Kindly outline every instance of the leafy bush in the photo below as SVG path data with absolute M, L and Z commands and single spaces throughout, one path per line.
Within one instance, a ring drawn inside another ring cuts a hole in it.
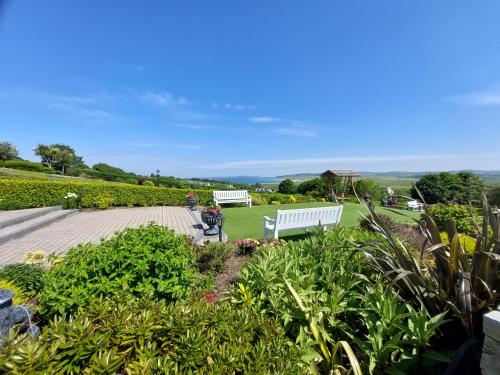
M 152 181 L 148 180 L 146 180 L 143 185 L 146 186 L 155 186 L 155 185 Z
M 97 195 L 99 196 L 95 197 L 95 204 L 96 208 L 102 209 L 106 209 L 113 205 L 115 201 L 115 199 L 114 198 L 108 195 Z
M 10 341 L 0 352 L 0 371 L 18 374 L 46 373 L 119 374 L 192 374 L 196 373 L 211 374 L 302 374 L 308 371 L 300 359 L 300 353 L 290 340 L 285 337 L 282 328 L 271 320 L 246 308 L 235 308 L 228 303 L 212 305 L 200 302 L 189 305 L 180 304 L 168 305 L 146 299 L 135 299 L 125 296 L 119 296 L 110 300 L 100 300 L 83 310 L 71 319 L 57 318 L 46 327 L 37 342 L 24 338 L 18 342 Z
M 290 179 L 283 179 L 285 180 L 281 181 L 278 187 L 278 192 L 284 194 L 291 194 L 295 193 L 296 188 L 294 182 Z
M 483 201 L 483 229 L 478 235 L 475 251 L 472 257 L 467 257 L 452 219 L 446 226 L 449 243 L 443 243 L 438 228 L 429 211 L 421 225 L 423 233 L 432 248 L 428 259 L 411 251 L 402 243 L 395 240 L 394 235 L 379 222 L 377 215 L 373 215 L 372 220 L 383 240 L 362 243 L 360 247 L 367 259 L 380 274 L 401 293 L 402 298 L 417 308 L 423 306 L 430 316 L 447 311 L 451 321 L 441 337 L 448 340 L 451 345 L 463 344 L 462 349 L 480 350 L 478 343 L 483 342 L 482 319 L 484 313 L 497 307 L 499 302 L 500 278 L 497 270 L 500 265 L 500 221 L 492 212 L 485 195 Z M 456 355 L 469 358 L 460 363 L 461 369 L 464 373 L 472 373 L 480 368 L 478 363 L 472 363 L 470 367 L 475 369 L 464 368 L 464 363 L 470 363 L 474 356 L 464 350 L 459 350 Z
M 5 141 L 0 141 L 0 161 L 12 160 L 18 158 L 19 158 L 19 153 L 13 143 Z
M 436 361 L 427 361 L 426 356 L 443 361 L 448 359 L 429 349 L 430 339 L 443 321 L 443 315 L 430 319 L 425 311 L 417 310 L 406 304 L 402 304 L 397 294 L 383 284 L 363 260 L 363 254 L 356 251 L 353 241 L 373 241 L 378 235 L 351 228 L 337 227 L 327 234 L 320 231 L 303 241 L 289 242 L 287 246 L 262 248 L 256 252 L 254 260 L 247 265 L 241 273 L 238 288 L 232 291 L 232 302 L 244 306 L 251 306 L 261 313 L 280 319 L 287 333 L 308 355 L 304 357 L 318 360 L 321 373 L 330 373 L 350 363 L 354 374 L 358 357 L 361 367 L 376 373 L 396 373 L 396 369 L 404 367 L 405 373 L 420 370 L 424 373 L 431 373 Z M 343 355 L 333 354 L 340 345 L 346 350 Z M 351 348 L 353 355 L 346 355 Z
M 13 303 L 16 304 L 24 304 L 29 301 L 29 297 L 25 291 L 24 291 L 12 282 L 7 280 L 4 280 L 0 278 L 0 289 L 4 289 L 11 290 L 14 292 Z
M 362 198 L 364 194 L 367 193 L 371 196 L 371 199 L 376 200 L 380 200 L 383 196 L 384 193 L 382 188 L 378 182 L 372 179 L 362 179 L 355 181 L 354 185 L 357 195 Z
M 259 193 L 253 193 L 251 194 L 252 200 L 252 204 L 255 205 L 267 205 L 268 203 L 268 201 L 266 197 Z
M 117 233 L 110 239 L 102 240 L 100 244 L 84 244 L 70 249 L 65 257 L 47 272 L 45 288 L 40 295 L 41 311 L 49 316 L 75 312 L 78 307 L 87 305 L 93 302 L 100 296 L 111 296 L 125 289 L 137 296 L 148 295 L 160 300 L 171 301 L 185 296 L 195 277 L 193 265 L 195 259 L 185 236 L 178 236 L 172 230 L 153 224 L 136 228 L 130 228 Z
M 458 237 L 459 242 L 467 255 L 472 256 L 474 253 L 476 245 L 476 239 L 472 237 L 467 235 L 459 234 Z M 449 244 L 448 232 L 440 232 L 440 238 L 442 243 L 445 244 Z
M 4 167 L 9 168 L 29 171 L 47 173 L 57 173 L 54 169 L 46 167 L 42 164 L 28 161 L 16 160 L 10 160 L 1 162 L 0 167 Z
M 16 206 L 16 208 L 30 208 L 46 206 L 52 204 L 57 200 L 62 201 L 65 195 L 70 192 L 78 192 L 82 194 L 82 208 L 97 207 L 96 197 L 103 195 L 114 198 L 113 206 L 152 206 L 159 205 L 182 206 L 186 204 L 186 195 L 189 190 L 130 185 L 117 183 L 95 182 L 57 181 L 49 181 L 22 179 L 0 179 L 0 203 L 17 202 L 21 207 Z M 197 190 L 196 193 L 199 198 L 199 205 L 206 205 L 212 198 L 212 192 L 208 190 Z
M 500 206 L 500 185 L 490 188 L 488 193 L 488 197 L 490 204 L 496 206 Z
M 20 288 L 27 292 L 33 292 L 38 293 L 42 290 L 44 283 L 44 275 L 45 271 L 40 267 L 32 264 L 17 263 L 4 266 L 0 271 L 0 279 L 2 279 L 10 281 Z
M 230 244 L 217 242 L 212 242 L 208 244 L 203 246 L 194 246 L 193 249 L 196 255 L 196 264 L 199 270 L 204 273 L 208 272 L 212 272 L 219 273 L 223 271 L 225 264 L 227 260 L 234 251 L 233 247 Z
M 469 234 L 476 232 L 476 228 L 474 224 L 474 220 L 471 216 L 470 207 L 462 205 L 455 205 L 437 204 L 430 207 L 426 212 L 431 215 L 440 231 L 446 231 L 446 220 L 454 220 L 458 232 Z M 480 218 L 476 219 L 480 222 Z M 472 214 L 475 214 L 474 210 Z
M 477 176 L 469 172 L 460 172 L 457 174 L 446 172 L 440 173 L 430 173 L 423 176 L 418 180 L 415 186 L 421 192 L 427 204 L 445 203 L 453 199 L 461 201 L 476 200 L 480 200 L 480 194 L 484 186 L 484 182 Z M 415 188 L 412 188 L 411 193 L 413 198 L 419 199 L 420 196 Z
M 310 193 L 314 196 L 319 198 L 320 197 L 329 195 L 327 184 L 323 178 L 314 178 L 316 179 L 307 180 L 301 183 L 297 188 L 298 192 L 304 195 Z

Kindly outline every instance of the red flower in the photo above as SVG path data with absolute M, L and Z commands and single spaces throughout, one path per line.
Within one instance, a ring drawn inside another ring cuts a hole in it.
M 205 301 L 211 304 L 215 302 L 216 301 L 216 297 L 215 293 L 212 292 L 208 292 L 203 295 L 203 299 L 207 300 Z

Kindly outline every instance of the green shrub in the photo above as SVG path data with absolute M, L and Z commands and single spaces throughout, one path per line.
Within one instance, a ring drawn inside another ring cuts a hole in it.
M 17 342 L 11 340 L 0 352 L 0 372 L 19 374 L 70 374 L 197 374 L 307 374 L 307 366 L 299 360 L 301 354 L 294 344 L 286 338 L 281 327 L 273 321 L 246 308 L 236 308 L 227 302 L 214 305 L 202 302 L 189 305 L 182 304 L 168 305 L 146 299 L 135 299 L 121 295 L 111 300 L 100 300 L 83 310 L 71 319 L 57 318 L 46 327 L 37 342 L 24 337 Z
M 492 187 L 491 187 L 489 191 L 488 192 L 488 198 L 491 205 L 496 206 L 500 206 L 500 185 Z
M 267 205 L 268 203 L 268 201 L 266 197 L 259 193 L 253 193 L 251 194 L 252 200 L 252 204 L 255 205 Z
M 42 290 L 44 283 L 44 275 L 45 271 L 40 267 L 32 264 L 18 263 L 4 266 L 0 271 L 0 279 L 8 280 L 20 288 L 27 292 L 33 292 L 38 293 Z
M 443 321 L 443 314 L 430 319 L 425 310 L 415 310 L 408 304 L 401 303 L 400 297 L 385 285 L 363 260 L 363 254 L 356 249 L 354 241 L 372 241 L 379 236 L 358 229 L 337 227 L 330 232 L 317 231 L 314 235 L 303 241 L 289 242 L 287 246 L 258 249 L 254 259 L 240 272 L 239 285 L 232 292 L 232 302 L 242 306 L 251 306 L 259 312 L 281 320 L 287 333 L 304 350 L 315 351 L 322 373 L 334 373 L 324 354 L 324 347 L 331 348 L 341 341 L 349 342 L 364 371 L 372 373 L 398 373 L 396 369 L 401 369 L 401 373 L 430 373 L 435 363 L 426 360 L 426 356 L 447 361 L 445 357 L 429 350 L 430 339 Z M 319 343 L 312 331 L 314 327 L 325 340 L 325 345 Z M 338 366 L 350 367 L 347 358 L 340 357 Z
M 470 236 L 462 234 L 460 234 L 459 236 L 458 234 L 459 241 L 465 251 L 467 255 L 472 256 L 474 253 L 476 245 L 476 239 Z M 449 244 L 449 240 L 447 232 L 440 232 L 440 236 L 441 242 L 445 244 Z
M 428 213 L 431 215 L 440 231 L 445 231 L 446 229 L 445 224 L 446 220 L 454 220 L 457 228 L 458 232 L 463 233 L 470 234 L 475 232 L 474 222 L 471 216 L 470 208 L 468 206 L 460 205 L 455 205 L 437 204 L 432 206 L 428 209 Z M 478 223 L 480 219 L 478 216 Z
M 26 292 L 12 282 L 7 280 L 1 279 L 0 277 L 0 289 L 5 289 L 13 291 L 14 293 L 13 303 L 16 304 L 24 304 L 28 302 L 29 298 L 29 297 Z
M 283 179 L 285 180 L 281 181 L 278 187 L 278 189 L 279 193 L 286 194 L 291 194 L 295 193 L 296 189 L 294 182 L 290 179 Z
M 17 208 L 30 208 L 48 206 L 58 200 L 62 202 L 65 195 L 70 192 L 82 192 L 82 208 L 97 207 L 96 197 L 105 196 L 114 198 L 113 206 L 153 206 L 158 205 L 181 206 L 186 205 L 186 195 L 189 190 L 181 189 L 163 188 L 123 184 L 119 183 L 95 182 L 60 181 L 48 181 L 25 179 L 0 179 L 0 201 L 5 203 L 12 202 L 18 202 Z M 206 205 L 212 198 L 212 190 L 196 190 L 200 205 Z
M 148 180 L 146 180 L 143 185 L 146 186 L 155 186 L 155 185 L 152 181 Z
M 108 195 L 97 195 L 99 196 L 95 197 L 95 206 L 100 209 L 106 209 L 113 205 L 115 201 L 116 200 L 112 197 Z
M 354 185 L 356 192 L 361 199 L 365 193 L 369 193 L 369 194 L 373 200 L 379 200 L 383 197 L 384 193 L 383 189 L 378 182 L 372 179 L 362 179 L 355 181 Z
M 0 167 L 1 166 L 8 168 L 23 170 L 36 172 L 49 173 L 57 173 L 54 169 L 46 167 L 42 164 L 33 162 L 17 160 L 9 160 L 1 163 Z
M 195 277 L 194 262 L 194 254 L 190 248 L 186 237 L 176 235 L 172 230 L 153 224 L 124 230 L 97 245 L 89 243 L 72 248 L 62 259 L 47 272 L 45 287 L 40 295 L 41 311 L 48 316 L 72 313 L 80 306 L 85 306 L 93 302 L 100 296 L 111 296 L 125 289 L 137 296 L 148 295 L 160 300 L 171 301 L 185 296 Z

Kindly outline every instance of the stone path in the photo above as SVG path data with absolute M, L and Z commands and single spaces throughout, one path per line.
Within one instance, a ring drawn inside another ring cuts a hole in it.
M 192 212 L 184 207 L 170 207 L 163 206 L 159 207 L 121 208 L 98 211 L 83 211 L 41 228 L 21 237 L 12 239 L 0 245 L 0 265 L 23 261 L 25 255 L 28 251 L 43 250 L 49 253 L 54 252 L 58 253 L 63 252 L 80 243 L 91 242 L 98 243 L 101 238 L 109 237 L 118 231 L 127 227 L 135 227 L 153 221 L 160 225 L 169 227 L 179 234 L 186 234 L 196 242 L 201 243 L 207 240 L 218 240 L 217 236 L 207 238 L 203 236 L 203 226 L 198 212 Z M 10 218 L 13 214 L 8 213 Z

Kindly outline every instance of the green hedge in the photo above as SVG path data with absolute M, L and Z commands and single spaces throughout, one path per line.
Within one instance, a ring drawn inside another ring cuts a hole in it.
M 160 188 L 156 187 L 104 182 L 53 181 L 48 181 L 25 179 L 0 179 L 0 203 L 4 204 L 15 203 L 16 208 L 29 208 L 42 207 L 57 204 L 62 204 L 66 194 L 70 192 L 83 194 L 82 207 L 86 208 L 99 206 L 99 202 L 104 199 L 109 200 L 112 206 L 155 206 L 159 205 L 176 206 L 186 205 L 186 195 L 189 189 Z M 206 205 L 212 198 L 212 191 L 206 190 L 192 190 L 197 193 L 200 205 Z
M 0 161 L 0 167 L 16 169 L 29 171 L 46 173 L 50 173 L 54 174 L 58 172 L 53 169 L 46 167 L 42 164 L 28 161 L 18 160 L 9 160 L 5 161 Z

